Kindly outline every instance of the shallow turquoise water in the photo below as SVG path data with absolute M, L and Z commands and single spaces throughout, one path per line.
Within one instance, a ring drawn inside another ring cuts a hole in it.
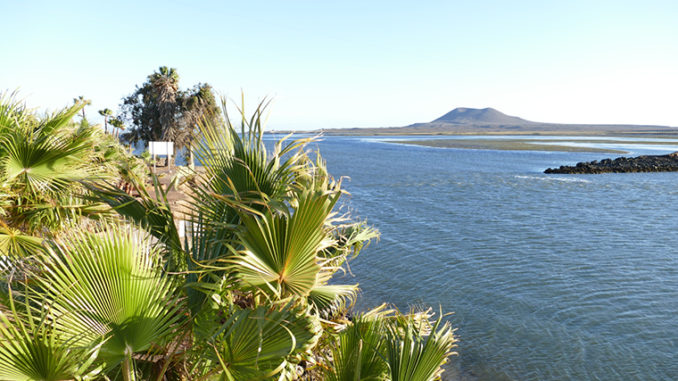
M 352 194 L 347 206 L 382 231 L 381 241 L 369 247 L 350 267 L 355 278 L 339 279 L 343 282 L 359 282 L 363 291 L 358 307 L 364 309 L 387 301 L 405 310 L 410 304 L 425 304 L 455 312 L 449 319 L 458 329 L 460 356 L 453 358 L 447 374 L 483 380 L 678 380 L 678 254 L 678 173 L 579 175 L 544 175 L 545 168 L 604 158 L 610 154 L 442 149 L 384 143 L 373 139 L 353 137 L 327 137 L 318 145 L 334 177 L 350 176 L 344 187 Z M 631 155 L 662 153 L 640 145 Z

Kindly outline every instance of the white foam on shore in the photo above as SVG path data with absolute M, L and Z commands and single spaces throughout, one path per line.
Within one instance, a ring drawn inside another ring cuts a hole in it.
M 542 176 L 544 177 L 530 176 L 516 175 L 515 178 L 535 180 L 548 181 L 572 182 L 575 183 L 592 183 L 590 182 L 592 181 L 583 179 L 575 178 L 558 177 Z

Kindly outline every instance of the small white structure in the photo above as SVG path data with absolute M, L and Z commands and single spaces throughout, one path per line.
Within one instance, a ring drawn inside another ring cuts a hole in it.
M 177 231 L 180 238 L 184 238 L 186 235 L 186 221 L 184 220 L 179 220 L 178 227 Z
M 173 147 L 173 142 L 165 141 L 149 141 L 149 151 L 152 156 L 154 165 L 154 172 L 155 170 L 156 156 L 167 156 L 167 162 L 170 169 L 171 169 L 171 160 L 173 153 L 174 148 Z

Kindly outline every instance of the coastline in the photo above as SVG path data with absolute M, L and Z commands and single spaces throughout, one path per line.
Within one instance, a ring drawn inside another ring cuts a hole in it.
M 599 148 L 581 147 L 553 144 L 539 144 L 539 142 L 549 142 L 558 143 L 563 141 L 551 140 L 546 140 L 528 141 L 520 139 L 503 139 L 499 140 L 477 139 L 435 139 L 433 140 L 408 140 L 400 141 L 388 140 L 385 142 L 392 143 L 414 145 L 439 148 L 448 148 L 467 149 L 490 150 L 530 151 L 547 151 L 570 152 L 590 152 L 603 153 L 626 154 L 627 151 Z
M 543 130 L 521 129 L 506 129 L 478 128 L 470 126 L 463 129 L 443 130 L 430 128 L 416 129 L 391 128 L 387 127 L 381 128 L 324 129 L 312 130 L 273 130 L 263 132 L 267 134 L 279 134 L 283 135 L 294 134 L 305 134 L 331 136 L 512 136 L 541 136 L 545 137 L 556 136 L 589 137 L 622 137 L 626 138 L 633 137 L 667 139 L 678 139 L 678 128 L 649 130 L 594 130 L 576 129 L 572 130 L 564 129 Z

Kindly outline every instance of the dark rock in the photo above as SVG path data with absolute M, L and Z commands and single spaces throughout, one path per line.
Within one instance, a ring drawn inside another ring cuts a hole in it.
M 587 174 L 610 173 L 656 172 L 674 172 L 678 171 L 678 152 L 665 155 L 647 155 L 630 158 L 622 157 L 614 159 L 604 159 L 599 161 L 583 162 L 578 163 L 574 166 L 561 166 L 558 168 L 548 168 L 543 172 L 549 174 Z

